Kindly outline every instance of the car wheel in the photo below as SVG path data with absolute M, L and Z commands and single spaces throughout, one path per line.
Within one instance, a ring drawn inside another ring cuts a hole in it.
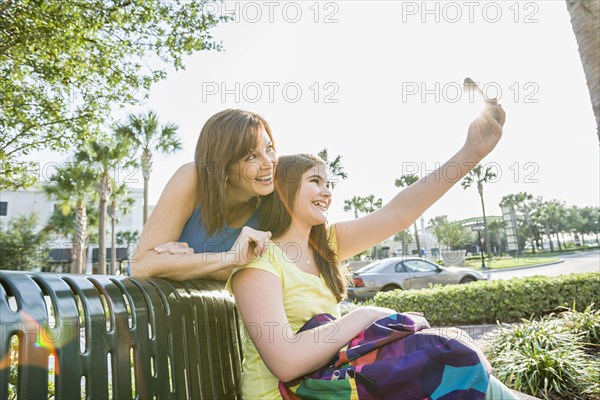
M 471 276 L 465 276 L 460 282 L 461 284 L 465 284 L 476 281 L 476 279 Z
M 381 291 L 385 292 L 390 291 L 397 290 L 395 289 L 400 289 L 400 287 L 396 285 L 390 284 L 392 285 L 387 285 L 382 288 Z

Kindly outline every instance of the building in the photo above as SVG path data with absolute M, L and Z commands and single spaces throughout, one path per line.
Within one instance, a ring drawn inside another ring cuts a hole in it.
M 424 217 L 421 217 L 418 224 L 418 232 L 421 248 L 421 252 L 418 251 L 413 237 L 412 241 L 408 246 L 408 256 L 418 256 L 420 252 L 427 260 L 436 261 L 442 259 L 442 250 L 445 250 L 443 245 L 441 245 L 435 234 L 435 229 L 432 225 L 426 226 Z M 452 222 L 457 223 L 470 230 L 477 225 L 483 225 L 483 217 L 478 216 Z M 402 256 L 402 244 L 391 239 L 385 242 L 386 246 L 390 246 L 395 256 Z M 479 246 L 474 245 L 465 250 L 469 253 L 476 254 L 480 251 Z M 488 223 L 494 221 L 501 221 L 503 217 L 497 216 L 487 216 Z M 413 229 L 409 228 L 409 232 L 414 235 Z
M 49 199 L 41 189 L 30 188 L 13 191 L 0 191 L 0 229 L 5 229 L 9 221 L 14 218 L 35 213 L 38 218 L 38 230 L 43 229 L 47 224 L 57 205 L 53 200 Z M 143 188 L 129 188 L 129 196 L 136 200 L 129 214 L 119 216 L 115 232 L 128 231 L 136 231 L 141 234 L 143 223 Z M 56 264 L 66 265 L 71 262 L 71 254 L 72 242 L 67 238 L 56 235 L 49 246 L 50 254 Z M 91 243 L 88 250 L 86 273 L 92 273 L 93 264 L 97 259 L 97 243 Z M 116 258 L 123 258 L 123 254 L 130 254 L 135 250 L 122 248 Z M 110 246 L 110 219 L 107 217 L 107 248 Z M 110 251 L 107 249 L 107 260 L 110 256 Z

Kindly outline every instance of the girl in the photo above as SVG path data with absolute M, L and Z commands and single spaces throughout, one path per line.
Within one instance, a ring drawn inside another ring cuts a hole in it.
M 136 252 L 132 258 L 131 272 L 134 277 L 161 277 L 179 280 L 201 277 L 222 280 L 226 280 L 232 268 L 246 264 L 249 260 L 264 253 L 269 234 L 257 230 L 261 198 L 273 191 L 273 178 L 276 156 L 272 133 L 268 123 L 259 115 L 241 110 L 229 109 L 216 114 L 209 119 L 203 127 L 196 147 L 195 162 L 183 165 L 169 181 L 143 230 Z
M 316 157 L 308 155 L 280 157 L 275 177 L 276 192 L 264 199 L 260 228 L 271 233 L 273 239 L 262 257 L 241 268 L 235 268 L 227 284 L 228 289 L 234 294 L 247 334 L 243 344 L 244 352 L 242 394 L 245 399 L 279 398 L 278 381 L 288 382 L 318 369 L 327 363 L 345 345 L 373 322 L 396 312 L 392 310 L 375 307 L 361 307 L 332 322 L 298 333 L 297 329 L 317 314 L 329 314 L 339 317 L 339 302 L 347 295 L 343 271 L 339 267 L 339 262 L 373 246 L 407 227 L 432 204 L 494 148 L 501 136 L 505 115 L 500 105 L 493 102 L 470 126 L 465 144 L 443 167 L 461 168 L 461 175 L 451 180 L 435 179 L 435 175 L 428 176 L 398 194 L 382 208 L 359 219 L 326 226 L 326 212 L 332 200 L 324 163 Z M 503 399 L 515 397 L 493 377 L 487 391 L 490 398 L 494 397 L 494 390 L 499 391 Z

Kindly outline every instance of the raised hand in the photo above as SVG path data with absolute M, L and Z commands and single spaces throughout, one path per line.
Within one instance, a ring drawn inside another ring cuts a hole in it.
M 501 105 L 494 100 L 485 101 L 486 107 L 479 116 L 470 124 L 467 135 L 466 141 L 464 145 L 464 150 L 468 151 L 477 163 L 493 150 L 499 141 L 503 132 L 503 128 L 506 118 L 506 114 Z

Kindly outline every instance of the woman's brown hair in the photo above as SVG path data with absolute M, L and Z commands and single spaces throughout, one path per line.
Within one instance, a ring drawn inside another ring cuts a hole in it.
M 266 120 L 257 114 L 239 109 L 227 109 L 212 116 L 203 127 L 198 140 L 195 153 L 195 163 L 198 173 L 199 203 L 202 208 L 201 220 L 209 237 L 220 231 L 225 225 L 227 212 L 225 186 L 226 171 L 235 163 L 248 155 L 258 145 L 263 128 L 273 143 L 272 132 Z
M 302 175 L 317 164 L 326 165 L 323 160 L 311 154 L 299 154 L 279 157 L 274 179 L 275 191 L 271 194 L 263 198 L 260 222 L 260 229 L 271 232 L 273 239 L 283 235 L 290 227 L 292 222 L 291 211 L 295 203 L 302 180 Z M 309 242 L 315 261 L 329 288 L 340 303 L 346 296 L 346 280 L 342 270 L 339 265 L 336 249 L 332 249 L 325 224 L 321 224 L 311 227 Z

